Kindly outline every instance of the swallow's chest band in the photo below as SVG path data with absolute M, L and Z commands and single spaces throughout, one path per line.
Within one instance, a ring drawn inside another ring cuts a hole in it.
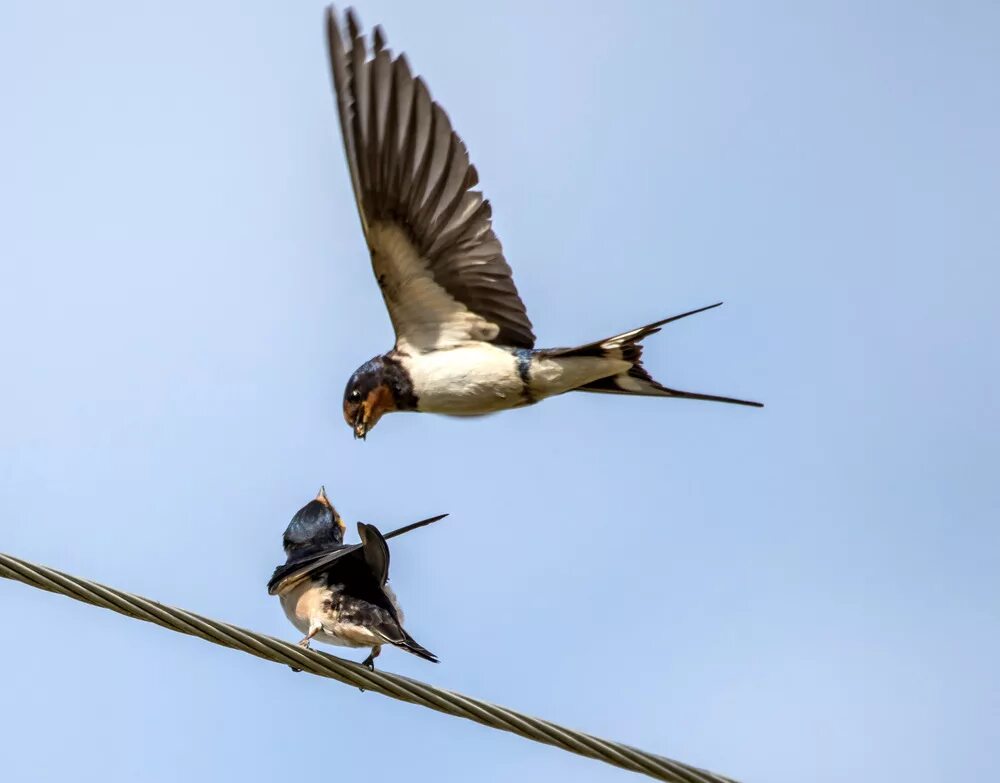
M 532 359 L 532 350 L 524 348 L 518 348 L 513 350 L 514 355 L 517 363 L 517 371 L 522 384 L 522 396 L 525 405 L 530 405 L 537 401 L 532 391 L 530 383 L 530 374 Z

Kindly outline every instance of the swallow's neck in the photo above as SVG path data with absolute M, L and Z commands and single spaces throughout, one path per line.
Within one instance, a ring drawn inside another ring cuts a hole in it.
M 411 411 L 417 409 L 417 398 L 412 379 L 405 365 L 405 356 L 397 355 L 394 351 L 383 355 L 383 383 L 391 392 L 395 405 L 395 409 L 399 411 Z

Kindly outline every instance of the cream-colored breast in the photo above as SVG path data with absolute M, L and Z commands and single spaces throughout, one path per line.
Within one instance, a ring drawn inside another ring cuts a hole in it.
M 311 627 L 321 624 L 324 616 L 325 608 L 329 606 L 333 595 L 331 590 L 307 579 L 292 588 L 278 597 L 286 615 L 293 625 L 304 634 L 308 633 Z

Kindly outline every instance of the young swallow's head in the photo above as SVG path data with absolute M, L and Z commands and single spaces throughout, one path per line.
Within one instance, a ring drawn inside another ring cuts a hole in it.
M 355 438 L 365 438 L 367 434 L 377 423 L 383 414 L 391 411 L 415 408 L 411 384 L 405 370 L 392 357 L 383 355 L 373 358 L 357 369 L 351 377 L 345 389 L 343 401 L 343 412 L 346 423 L 352 428 Z
M 286 555 L 290 555 L 314 548 L 319 549 L 342 544 L 345 526 L 340 516 L 327 498 L 325 490 L 322 486 L 317 496 L 297 512 L 286 529 L 283 539 L 283 545 Z

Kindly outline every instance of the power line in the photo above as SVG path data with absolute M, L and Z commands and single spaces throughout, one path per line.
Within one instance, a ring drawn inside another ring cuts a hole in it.
M 619 743 L 576 731 L 496 705 L 380 670 L 372 671 L 361 665 L 180 609 L 172 607 L 8 555 L 0 553 L 0 576 L 162 626 L 169 629 L 347 684 L 515 734 L 571 752 L 671 783 L 737 783 L 732 779 Z

